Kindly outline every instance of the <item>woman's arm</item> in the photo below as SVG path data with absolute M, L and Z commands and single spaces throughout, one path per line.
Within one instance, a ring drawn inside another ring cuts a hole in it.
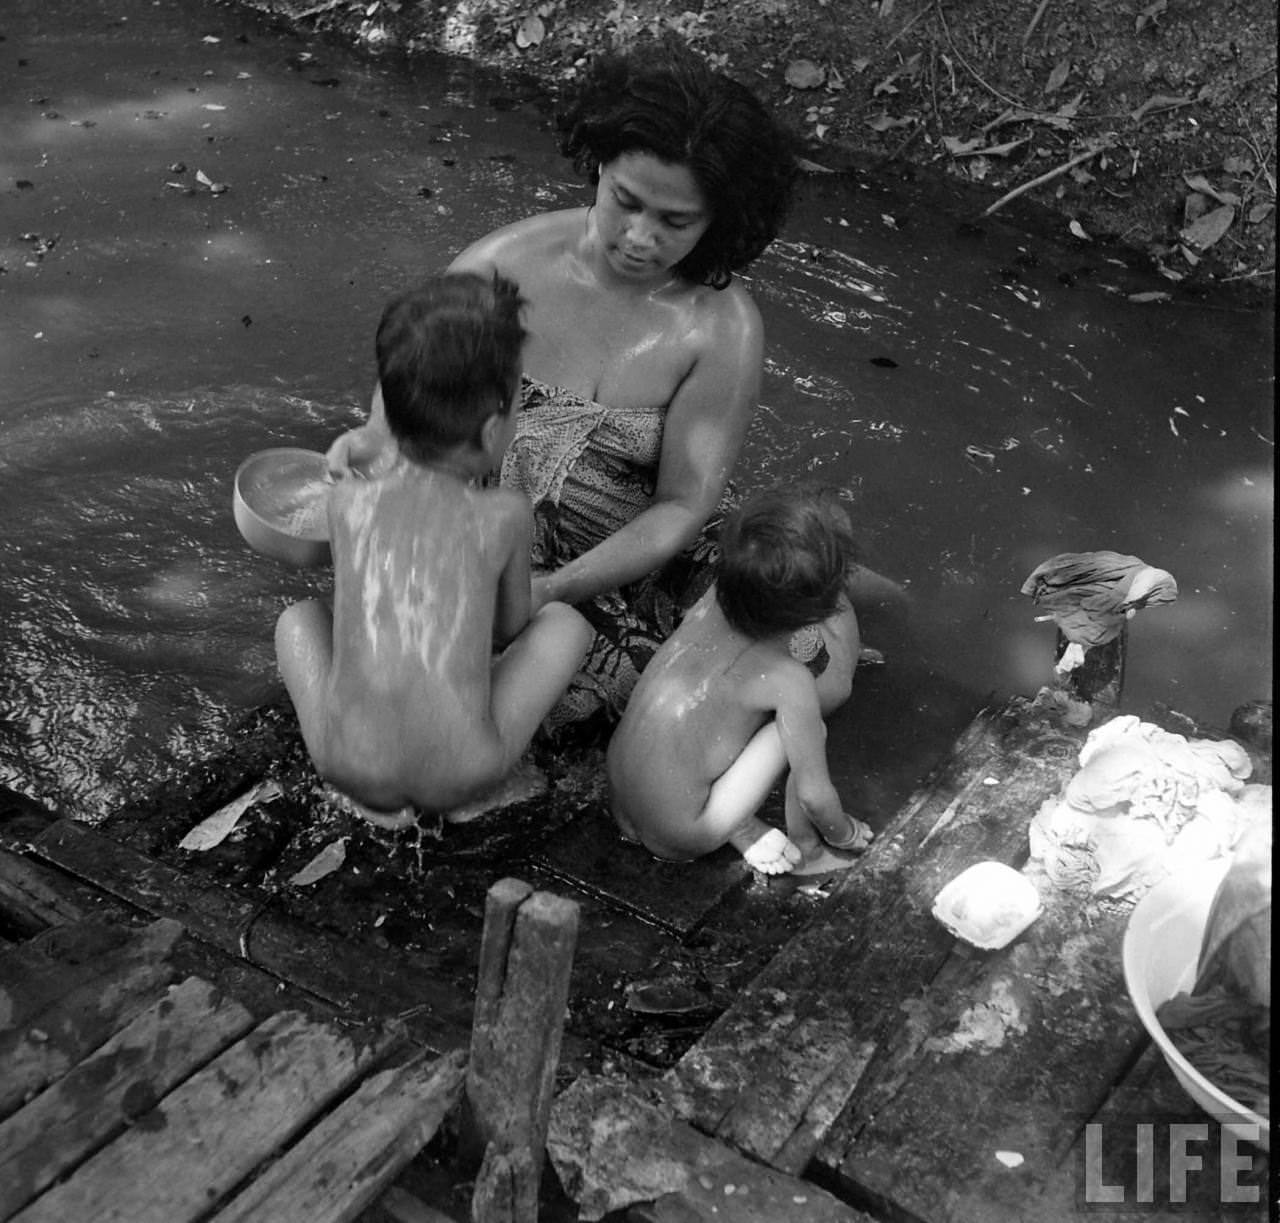
M 719 504 L 758 402 L 763 348 L 762 326 L 757 309 L 741 287 L 715 295 L 715 309 L 702 325 L 698 355 L 667 410 L 654 499 L 649 507 L 604 541 L 556 571 L 534 578 L 535 607 L 553 598 L 573 604 L 635 580 L 663 566 L 693 541 Z

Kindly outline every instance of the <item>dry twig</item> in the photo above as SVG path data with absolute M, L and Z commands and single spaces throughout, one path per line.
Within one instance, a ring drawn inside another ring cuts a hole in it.
M 984 210 L 983 217 L 992 214 L 1014 199 L 1061 176 L 1076 166 L 1092 158 L 1109 146 L 1110 142 L 1102 142 L 1076 155 L 1065 162 L 1036 178 L 1025 183 L 1010 191 Z
M 1024 33 L 1022 41 L 1023 48 L 1025 49 L 1028 43 L 1044 14 L 1050 0 L 1041 0 Z

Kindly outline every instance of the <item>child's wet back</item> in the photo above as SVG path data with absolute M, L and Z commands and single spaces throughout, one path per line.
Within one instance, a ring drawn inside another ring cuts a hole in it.
M 738 849 L 750 865 L 766 873 L 815 873 L 847 867 L 854 859 L 840 851 L 864 848 L 871 830 L 844 812 L 826 766 L 824 717 L 848 698 L 859 649 L 857 622 L 848 594 L 851 546 L 847 516 L 830 497 L 796 490 L 776 490 L 753 498 L 725 521 L 716 581 L 644 670 L 607 753 L 612 808 L 620 829 L 661 857 L 679 860 L 701 856 L 727 843 Z M 785 832 L 769 826 L 756 814 L 782 773 L 786 772 Z
M 499 465 L 512 437 L 523 339 L 517 286 L 503 277 L 453 272 L 395 298 L 384 311 L 377 335 L 380 412 L 350 455 L 373 457 L 364 474 L 349 469 L 330 497 L 330 540 L 334 563 L 334 608 L 312 599 L 286 609 L 276 627 L 277 657 L 316 770 L 381 823 L 402 819 L 404 806 L 443 811 L 474 800 L 513 769 L 543 718 L 568 684 L 591 639 L 586 621 L 566 604 L 533 607 L 530 572 L 532 510 L 523 493 L 480 485 Z

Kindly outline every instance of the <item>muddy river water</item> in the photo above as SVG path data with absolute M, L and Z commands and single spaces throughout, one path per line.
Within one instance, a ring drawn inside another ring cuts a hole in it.
M 325 575 L 289 571 L 247 550 L 230 516 L 232 472 L 247 453 L 275 444 L 320 447 L 362 415 L 373 380 L 372 332 L 383 300 L 501 222 L 586 200 L 534 100 L 456 60 L 374 58 L 272 29 L 246 14 L 192 0 L 7 0 L 0 32 L 0 782 L 77 817 L 96 819 L 161 774 L 198 758 L 236 716 L 276 690 L 271 626 L 286 601 L 325 588 Z M 909 591 L 910 612 L 864 626 L 888 663 L 862 676 L 829 741 L 837 781 L 871 805 L 898 802 L 992 692 L 1033 692 L 1048 677 L 1054 638 L 1018 587 L 1036 563 L 1062 550 L 1118 549 L 1173 572 L 1182 591 L 1176 604 L 1145 613 L 1132 624 L 1124 704 L 1136 712 L 1157 701 L 1219 726 L 1242 701 L 1271 695 L 1273 315 L 1220 300 L 1197 300 L 1077 238 L 1049 245 L 858 175 L 808 175 L 789 227 L 749 277 L 769 330 L 764 400 L 735 479 L 741 487 L 804 475 L 851 489 L 870 562 Z

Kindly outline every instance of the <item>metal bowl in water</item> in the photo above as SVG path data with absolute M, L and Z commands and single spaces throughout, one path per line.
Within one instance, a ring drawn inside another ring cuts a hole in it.
M 332 486 L 323 452 L 285 446 L 256 452 L 243 461 L 235 474 L 233 507 L 235 520 L 241 535 L 253 549 L 276 560 L 302 567 L 317 567 L 331 562 L 327 513 L 328 494 Z

